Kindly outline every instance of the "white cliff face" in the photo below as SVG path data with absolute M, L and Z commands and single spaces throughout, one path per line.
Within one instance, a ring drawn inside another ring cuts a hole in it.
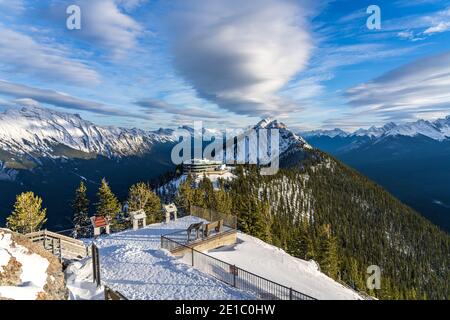
M 165 132 L 158 133 L 137 129 L 133 129 L 99 126 L 83 119 L 79 116 L 43 108 L 25 107 L 21 109 L 9 109 L 0 115 L 0 149 L 16 155 L 34 154 L 41 156 L 52 156 L 56 145 L 63 145 L 82 152 L 99 154 L 109 157 L 116 157 L 139 154 L 150 149 L 153 143 L 172 141 L 172 137 Z

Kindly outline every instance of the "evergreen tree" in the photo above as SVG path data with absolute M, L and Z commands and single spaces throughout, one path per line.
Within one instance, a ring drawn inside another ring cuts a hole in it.
M 176 194 L 175 202 L 178 208 L 182 209 L 185 212 L 190 212 L 190 206 L 195 204 L 194 203 L 194 191 L 192 187 L 193 180 L 191 175 L 189 174 L 186 179 L 186 180 L 182 182 L 179 186 L 177 196 Z
M 127 201 L 130 211 L 135 211 L 143 209 L 146 213 L 147 219 L 147 224 L 153 223 L 162 220 L 161 207 L 161 202 L 158 196 L 153 192 L 151 190 L 149 185 L 142 182 L 140 182 L 131 186 L 129 192 Z
M 96 216 L 101 216 L 108 217 L 111 221 L 111 227 L 115 230 L 120 230 L 122 226 L 120 222 L 117 219 L 120 212 L 121 208 L 120 204 L 116 197 L 111 190 L 106 180 L 103 177 L 101 184 L 97 193 L 98 201 L 96 204 Z
M 331 231 L 329 225 L 324 225 L 321 232 L 320 236 L 319 245 L 319 263 L 321 267 L 321 271 L 327 274 L 331 277 L 337 279 L 339 271 L 339 261 L 337 243 L 337 239 L 331 235 Z
M 13 211 L 11 215 L 7 218 L 7 227 L 13 231 L 18 232 L 24 234 L 40 230 L 41 226 L 46 222 L 46 209 L 41 209 L 42 204 L 42 200 L 39 196 L 35 196 L 33 192 L 24 192 L 17 196 Z
M 74 229 L 72 234 L 75 238 L 82 237 L 80 238 L 86 237 L 90 235 L 90 233 L 87 227 L 90 225 L 90 221 L 88 213 L 89 207 L 89 201 L 86 194 L 86 187 L 83 181 L 81 181 L 79 186 L 75 192 L 75 196 L 74 200 L 72 204 L 73 212 L 73 223 Z

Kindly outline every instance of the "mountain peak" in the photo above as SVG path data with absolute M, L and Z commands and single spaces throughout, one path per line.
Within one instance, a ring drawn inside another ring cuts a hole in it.
M 283 123 L 279 121 L 279 120 L 268 117 L 268 118 L 263 119 L 260 121 L 255 125 L 255 129 L 261 128 L 264 129 L 285 129 L 288 127 Z

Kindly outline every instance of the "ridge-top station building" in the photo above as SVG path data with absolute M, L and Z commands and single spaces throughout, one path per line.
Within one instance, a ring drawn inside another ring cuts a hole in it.
M 222 174 L 228 171 L 226 165 L 219 161 L 214 161 L 206 159 L 192 159 L 187 161 L 183 162 L 183 173 L 187 175 L 188 174 L 196 175 L 209 174 Z

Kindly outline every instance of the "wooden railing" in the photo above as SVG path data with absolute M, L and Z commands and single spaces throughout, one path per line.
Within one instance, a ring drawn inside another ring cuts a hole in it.
M 88 247 L 86 247 L 82 241 L 66 236 L 46 230 L 42 230 L 40 231 L 34 232 L 24 235 L 34 243 L 38 243 L 42 245 L 46 250 L 51 251 L 54 255 L 58 256 L 62 260 L 77 260 L 82 259 L 88 255 Z

